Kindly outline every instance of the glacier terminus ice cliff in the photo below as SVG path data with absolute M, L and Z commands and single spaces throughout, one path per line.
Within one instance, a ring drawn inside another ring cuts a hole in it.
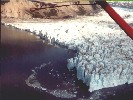
M 76 68 L 77 72 L 77 77 L 78 79 L 83 81 L 88 87 L 89 85 L 89 91 L 99 90 L 100 89 L 104 88 L 113 87 L 127 83 L 128 84 L 133 83 L 133 40 L 127 36 L 125 32 L 113 21 L 105 11 L 101 11 L 100 13 L 94 16 L 88 16 L 80 17 L 76 19 L 64 20 L 45 22 L 38 23 L 35 21 L 30 22 L 24 21 L 20 21 L 12 23 L 5 23 L 5 25 L 10 25 L 19 29 L 29 31 L 46 39 L 51 43 L 56 43 L 60 45 L 63 45 L 68 47 L 68 49 L 75 50 L 77 51 L 77 55 L 74 58 L 68 59 L 68 63 L 67 66 L 69 70 Z M 125 19 L 127 23 L 133 27 L 133 9 L 122 8 L 114 7 L 114 8 L 121 16 L 121 17 Z

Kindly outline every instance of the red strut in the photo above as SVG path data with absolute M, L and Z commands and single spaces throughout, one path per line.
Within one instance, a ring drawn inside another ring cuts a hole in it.
M 124 19 L 123 20 L 119 14 L 117 14 L 117 12 L 105 1 L 98 1 L 96 0 L 96 3 L 100 5 L 110 16 L 116 23 L 120 26 L 131 39 L 133 39 L 133 28 L 132 28 L 126 23 Z

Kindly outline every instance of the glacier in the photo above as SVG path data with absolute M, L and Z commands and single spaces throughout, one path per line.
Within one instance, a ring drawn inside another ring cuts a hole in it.
M 128 84 L 133 83 L 133 40 L 127 36 L 125 32 L 115 23 L 105 11 L 101 11 L 100 13 L 94 16 L 85 16 L 67 20 L 51 21 L 48 20 L 46 21 L 42 19 L 41 23 L 33 20 L 32 22 L 26 21 L 17 21 L 13 23 L 6 22 L 2 21 L 5 25 L 14 27 L 22 30 L 29 31 L 42 38 L 52 44 L 55 43 L 66 46 L 68 49 L 72 50 L 76 50 L 77 52 L 76 56 L 73 58 L 68 59 L 68 64 L 67 66 L 69 70 L 76 68 L 77 72 L 77 77 L 78 79 L 83 81 L 88 87 L 89 85 L 89 90 L 90 92 L 104 88 L 112 87 L 128 83 Z M 123 18 L 133 27 L 133 9 L 130 9 L 114 7 L 114 8 L 121 16 Z

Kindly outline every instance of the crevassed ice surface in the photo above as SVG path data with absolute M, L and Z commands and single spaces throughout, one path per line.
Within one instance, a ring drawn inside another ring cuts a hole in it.
M 113 21 L 105 11 L 101 11 L 98 15 L 94 16 L 87 16 L 76 19 L 75 19 L 60 21 L 36 23 L 32 22 L 24 22 L 6 23 L 6 25 L 10 25 L 19 28 L 19 29 L 28 30 L 49 40 L 50 43 L 58 43 L 58 44 L 67 46 L 69 50 L 70 49 L 77 50 L 77 56 L 68 60 L 68 64 L 67 66 L 69 70 L 75 67 L 77 70 L 77 77 L 79 80 L 83 80 L 84 83 L 88 86 L 90 86 L 89 91 L 92 91 L 104 88 L 117 86 L 122 84 L 129 83 L 127 84 L 133 83 L 133 40 L 127 36 L 125 32 Z M 114 8 L 121 16 L 123 18 L 133 27 L 133 9 L 122 8 L 114 7 Z

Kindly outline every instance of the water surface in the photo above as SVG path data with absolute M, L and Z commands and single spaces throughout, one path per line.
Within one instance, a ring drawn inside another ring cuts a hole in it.
M 1 28 L 1 74 L 1 78 L 0 76 L 1 84 L 0 82 L 1 87 L 0 87 L 2 100 L 133 100 L 133 84 L 128 85 L 128 84 L 123 85 L 111 88 L 103 89 L 97 91 L 91 92 L 93 93 L 88 92 L 88 87 L 76 78 L 76 73 L 75 69 L 71 71 L 68 70 L 66 66 L 67 66 L 67 59 L 68 59 L 75 56 L 75 52 L 56 46 L 51 45 L 40 39 L 30 33 L 22 31 L 2 25 Z
M 2 88 L 1 86 L 2 92 L 2 100 L 27 100 L 30 98 L 32 98 L 34 100 L 38 98 L 40 98 L 39 100 L 46 98 L 50 98 L 54 97 L 54 99 L 56 99 L 55 97 L 44 92 L 45 93 L 43 93 L 28 86 L 25 81 L 32 73 L 32 69 L 33 69 L 42 65 L 42 64 L 51 62 L 52 65 L 48 67 L 50 68 L 49 69 L 54 68 L 54 72 L 59 72 L 59 69 L 66 73 L 69 72 L 66 66 L 67 64 L 67 59 L 73 57 L 74 57 L 75 53 L 67 50 L 65 48 L 61 48 L 50 45 L 42 41 L 41 39 L 37 38 L 29 33 L 23 31 L 17 30 L 13 28 L 6 27 L 2 25 L 1 28 L 2 29 L 1 32 L 1 77 L 2 83 L 1 81 Z M 45 77 L 47 81 L 47 82 L 55 84 L 56 80 L 50 80 L 54 78 L 52 78 L 45 73 L 49 71 L 48 70 L 48 68 L 46 72 L 45 69 L 40 75 L 42 75 L 42 78 L 40 82 L 46 81 L 42 79 Z M 52 87 L 54 85 L 50 84 L 47 84 L 48 87 Z

